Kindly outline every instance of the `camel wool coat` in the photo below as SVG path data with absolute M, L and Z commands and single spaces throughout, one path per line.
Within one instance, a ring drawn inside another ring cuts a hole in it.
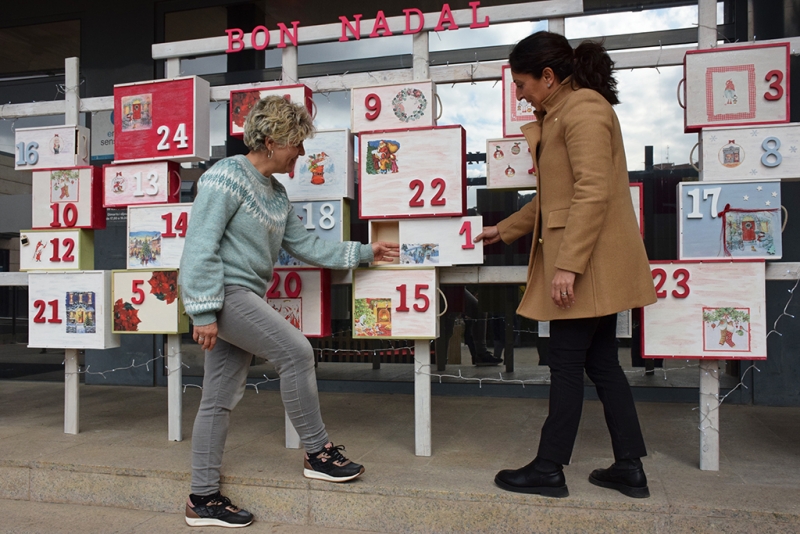
M 523 126 L 522 131 L 530 147 L 538 180 L 537 194 L 526 206 L 497 225 L 502 240 L 508 244 L 532 231 L 533 239 L 528 268 L 527 286 L 517 311 L 521 315 L 538 321 L 599 317 L 655 303 L 656 297 L 652 276 L 630 195 L 626 161 L 619 121 L 610 104 L 597 91 L 573 86 L 571 76 L 542 102 L 542 109 L 536 111 L 538 120 Z M 575 303 L 568 309 L 559 309 L 551 298 L 551 287 L 556 268 L 576 273 L 574 288 Z

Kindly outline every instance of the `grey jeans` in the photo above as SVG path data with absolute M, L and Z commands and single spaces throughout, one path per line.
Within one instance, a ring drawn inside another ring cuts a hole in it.
M 239 286 L 225 286 L 224 308 L 217 314 L 218 338 L 214 349 L 206 352 L 202 397 L 194 425 L 192 439 L 192 473 L 191 492 L 197 495 L 209 495 L 219 490 L 220 468 L 229 425 L 230 413 L 243 397 L 249 367 L 253 353 L 273 363 L 280 377 L 280 390 L 285 409 L 299 435 L 306 450 L 312 452 L 321 450 L 329 440 L 321 417 L 314 365 L 313 349 L 307 339 L 252 290 Z

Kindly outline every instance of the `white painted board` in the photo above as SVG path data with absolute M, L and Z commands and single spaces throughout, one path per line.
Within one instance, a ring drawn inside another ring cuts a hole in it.
M 781 194 L 780 181 L 759 182 L 683 182 L 678 185 L 679 221 L 679 259 L 693 259 L 760 258 L 772 260 L 780 259 L 782 255 L 781 207 Z
M 179 171 L 180 167 L 177 163 L 166 161 L 149 161 L 149 162 L 115 165 L 104 165 L 103 170 L 103 205 L 107 207 L 121 208 L 133 205 L 140 205 L 178 202 L 180 197 L 181 180 Z
M 353 87 L 351 95 L 351 126 L 354 133 L 373 131 L 428 127 L 436 126 L 437 106 L 435 84 L 430 80 L 412 81 L 407 83 L 362 87 Z
M 800 123 L 766 126 L 751 126 L 732 128 L 704 128 L 701 133 L 702 153 L 702 163 L 700 175 L 702 181 L 744 181 L 773 179 L 790 180 L 800 180 Z
M 318 131 L 313 138 L 304 141 L 305 155 L 298 158 L 294 172 L 290 174 L 277 174 L 273 175 L 284 185 L 290 201 L 354 198 L 354 167 L 353 138 L 348 129 Z
M 119 347 L 120 342 L 119 336 L 112 333 L 111 327 L 113 311 L 110 306 L 111 292 L 111 271 L 81 271 L 77 272 L 32 272 L 28 273 L 29 285 L 29 348 L 105 349 Z
M 712 359 L 763 359 L 767 358 L 765 287 L 765 263 L 760 260 L 750 261 L 652 261 L 651 265 L 658 298 L 657 303 L 644 308 L 642 317 L 643 357 L 651 358 Z
M 359 218 L 391 218 L 410 217 L 463 216 L 466 210 L 466 161 L 465 130 L 460 126 L 446 126 L 429 129 L 401 130 L 381 132 L 364 132 L 359 137 Z
M 127 269 L 145 269 L 157 267 L 166 268 L 179 268 L 192 208 L 192 203 L 169 204 L 136 206 L 128 206 L 127 259 Z
M 487 189 L 534 189 L 537 185 L 537 178 L 532 156 L 529 149 L 528 144 L 524 137 L 504 139 L 488 139 L 486 148 L 487 162 Z
M 367 269 L 357 269 L 353 271 L 353 294 L 354 298 L 353 331 L 353 339 L 435 339 L 438 335 L 438 316 L 439 302 L 437 273 L 435 268 L 415 268 L 380 267 Z
M 685 132 L 694 132 L 706 127 L 712 127 L 784 123 L 789 121 L 789 43 L 774 43 L 687 51 L 684 61 Z
M 15 129 L 15 170 L 25 170 L 30 171 L 44 169 L 76 167 L 89 165 L 90 132 L 87 128 L 80 126 L 50 126 L 46 127 L 24 128 Z

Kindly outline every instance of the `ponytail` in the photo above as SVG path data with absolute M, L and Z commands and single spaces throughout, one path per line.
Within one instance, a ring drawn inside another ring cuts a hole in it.
M 602 44 L 591 41 L 584 41 L 575 49 L 573 61 L 574 65 L 573 72 L 573 80 L 578 86 L 592 89 L 600 93 L 611 105 L 619 104 L 617 81 L 613 74 L 613 63 Z
M 529 74 L 539 80 L 545 67 L 550 67 L 561 82 L 572 74 L 574 84 L 580 87 L 592 89 L 598 92 L 612 105 L 619 104 L 617 83 L 612 71 L 613 63 L 602 44 L 586 40 L 574 50 L 564 36 L 556 33 L 541 31 L 527 37 L 515 45 L 509 56 L 509 63 L 512 71 L 523 74 Z

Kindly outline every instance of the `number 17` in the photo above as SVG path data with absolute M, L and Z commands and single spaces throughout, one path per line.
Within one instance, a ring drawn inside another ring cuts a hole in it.
M 702 219 L 703 215 L 700 211 L 700 188 L 696 188 L 687 191 L 687 195 L 692 196 L 692 210 L 686 217 L 690 219 Z M 715 188 L 707 188 L 703 189 L 703 200 L 707 200 L 710 195 L 712 197 L 711 212 L 711 219 L 718 217 L 718 199 L 721 192 L 721 187 L 717 187 Z

